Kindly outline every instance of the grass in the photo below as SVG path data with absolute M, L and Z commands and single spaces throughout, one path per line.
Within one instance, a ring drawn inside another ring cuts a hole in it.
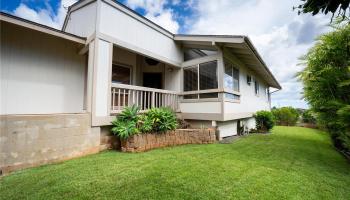
M 311 129 L 294 127 L 275 127 L 271 135 L 253 135 L 241 138 L 231 144 L 187 145 L 177 147 L 160 149 L 142 153 L 132 154 L 109 151 L 57 164 L 49 165 L 20 171 L 0 179 L 0 199 L 143 199 L 318 199 L 350 199 L 350 164 L 337 152 L 333 149 L 329 137 L 323 132 Z

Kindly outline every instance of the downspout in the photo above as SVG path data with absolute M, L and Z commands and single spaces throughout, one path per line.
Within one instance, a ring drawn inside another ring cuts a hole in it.
M 269 101 L 270 111 L 271 109 L 271 94 L 272 94 L 281 90 L 282 89 L 278 89 L 272 92 L 269 92 Z

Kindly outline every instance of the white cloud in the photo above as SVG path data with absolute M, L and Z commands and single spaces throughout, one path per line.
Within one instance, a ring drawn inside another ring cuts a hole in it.
M 173 19 L 172 14 L 169 10 L 165 10 L 167 11 L 164 11 L 160 14 L 155 16 L 155 15 L 150 14 L 146 14 L 145 17 L 156 23 L 161 26 L 165 28 L 169 31 L 173 33 L 177 33 L 179 29 L 179 24 L 175 21 Z
M 298 58 L 305 54 L 309 48 L 313 45 L 314 38 L 329 29 L 325 25 L 328 23 L 330 18 L 322 16 L 297 15 L 297 13 L 291 9 L 298 2 L 274 0 L 241 0 L 237 1 L 223 0 L 216 1 L 208 1 L 204 4 L 198 3 L 195 8 L 198 12 L 198 17 L 191 25 L 190 33 L 197 34 L 218 34 L 241 35 L 248 35 L 252 40 L 254 44 L 272 72 L 281 84 L 283 89 L 277 92 L 272 95 L 272 105 L 281 106 L 289 105 L 297 107 L 307 107 L 307 103 L 302 100 L 302 86 L 295 78 L 295 74 L 304 68 L 298 64 L 299 62 Z
M 76 2 L 78 1 L 76 0 L 62 0 L 56 14 L 52 11 L 54 10 L 47 2 L 45 8 L 40 9 L 37 11 L 28 7 L 25 3 L 21 3 L 13 12 L 13 14 L 19 17 L 23 18 L 42 24 L 53 27 L 53 28 L 60 29 L 62 26 L 66 15 L 67 9 L 67 7 L 71 5 Z
M 145 17 L 173 33 L 177 33 L 179 29 L 179 24 L 176 20 L 174 16 L 175 16 L 172 10 L 168 8 L 165 8 L 165 3 L 167 3 L 163 0 L 127 0 L 126 2 L 127 6 L 128 6 L 133 9 L 141 8 L 145 10 L 146 12 Z M 172 4 L 174 5 L 180 2 L 178 1 L 173 1 Z

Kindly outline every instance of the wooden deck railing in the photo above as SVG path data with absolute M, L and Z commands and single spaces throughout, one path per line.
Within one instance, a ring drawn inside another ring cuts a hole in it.
M 122 84 L 112 83 L 111 92 L 111 113 L 113 114 L 120 113 L 123 109 L 125 107 L 129 106 L 136 105 L 140 107 L 142 111 L 155 107 L 169 107 L 175 111 L 177 111 L 178 107 L 178 96 L 177 92 L 173 91 L 164 90 L 144 87 Z

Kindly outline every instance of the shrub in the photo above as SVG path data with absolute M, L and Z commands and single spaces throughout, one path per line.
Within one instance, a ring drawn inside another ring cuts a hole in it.
M 138 114 L 140 109 L 140 108 L 134 105 L 135 106 L 124 108 L 122 112 L 120 113 L 116 119 L 112 121 L 113 128 L 111 130 L 114 134 L 118 135 L 120 138 L 125 139 L 131 136 L 140 132 L 138 128 L 137 129 L 137 125 L 139 118 Z
M 117 118 L 122 121 L 132 121 L 136 123 L 138 120 L 138 116 L 140 109 L 141 108 L 135 105 L 134 105 L 130 107 L 125 107 L 121 113 L 119 114 Z
M 152 108 L 147 112 L 139 115 L 140 108 L 134 105 L 134 106 L 124 108 L 124 110 L 117 116 L 115 120 L 112 121 L 113 127 L 111 130 L 114 134 L 118 135 L 121 139 L 126 139 L 134 134 L 156 132 L 164 132 L 168 130 L 174 130 L 177 126 L 177 121 L 175 113 L 173 113 L 171 109 L 167 108 Z
M 148 115 L 144 113 L 145 114 L 140 115 L 139 121 L 138 122 L 138 126 L 141 132 L 143 133 L 147 133 L 152 132 L 153 128 L 153 120 L 149 117 L 148 116 Z
M 147 117 L 153 122 L 152 128 L 153 126 L 152 130 L 156 132 L 163 132 L 169 130 L 174 130 L 177 126 L 177 120 L 175 115 L 171 109 L 167 108 L 152 108 L 146 113 Z
M 139 133 L 139 131 L 137 127 L 135 122 L 131 121 L 124 121 L 116 120 L 111 123 L 115 126 L 112 129 L 112 131 L 113 133 L 118 135 L 121 139 L 126 139 L 131 136 Z
M 275 119 L 277 125 L 294 126 L 298 120 L 299 118 L 299 112 L 295 108 L 289 107 L 280 107 L 282 108 L 277 108 L 272 110 L 272 113 Z
M 259 111 L 254 115 L 256 122 L 256 127 L 257 131 L 268 131 L 272 129 L 274 125 L 274 118 L 271 112 L 267 111 Z
M 310 109 L 309 110 L 305 110 L 302 114 L 302 121 L 305 123 L 316 124 L 316 117 L 315 119 L 314 115 Z
M 335 147 L 350 154 L 350 80 L 350 56 L 349 52 L 350 24 L 347 23 L 343 24 L 333 24 L 334 31 L 325 34 L 320 36 L 315 44 L 302 59 L 303 63 L 307 65 L 298 75 L 303 84 L 304 96 L 310 107 L 316 115 L 317 123 L 326 129 L 331 134 Z

